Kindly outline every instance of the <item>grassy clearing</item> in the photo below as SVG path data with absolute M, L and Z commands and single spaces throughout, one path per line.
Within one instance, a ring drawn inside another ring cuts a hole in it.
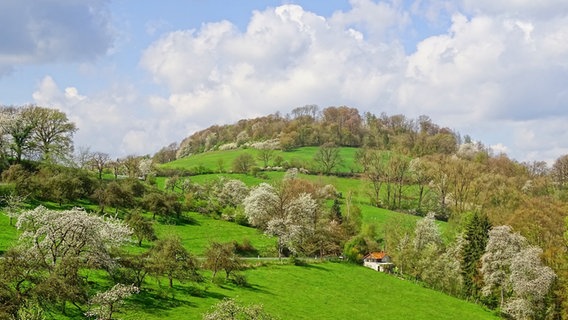
M 0 212 L 0 255 L 4 252 L 15 243 L 19 235 L 18 231 L 15 226 L 9 226 L 9 218 L 3 213 L 5 212 Z M 15 225 L 15 218 L 13 222 Z
M 432 290 L 423 288 L 411 282 L 403 280 L 362 267 L 343 263 L 322 263 L 299 266 L 274 264 L 245 271 L 251 287 L 240 288 L 229 285 L 217 286 L 212 284 L 202 285 L 200 289 L 187 285 L 178 285 L 171 291 L 158 288 L 154 283 L 150 283 L 149 290 L 135 297 L 125 308 L 126 313 L 119 316 L 124 319 L 201 319 L 201 315 L 222 298 L 230 297 L 247 304 L 262 303 L 267 311 L 281 319 L 414 319 L 499 319 L 480 306 L 457 299 Z M 175 299 L 164 299 L 159 296 L 171 295 Z
M 174 225 L 155 224 L 156 233 L 159 239 L 171 236 L 179 236 L 184 245 L 190 252 L 199 256 L 203 255 L 206 248 L 212 241 L 221 242 L 227 242 L 236 241 L 241 244 L 247 239 L 253 247 L 257 249 L 259 255 L 272 256 L 275 254 L 276 244 L 275 238 L 267 236 L 257 229 L 239 225 L 235 223 L 215 219 L 196 213 L 189 213 L 188 215 L 193 222 L 188 224 Z
M 258 150 L 254 149 L 236 149 L 238 150 L 217 151 L 213 151 L 197 154 L 180 159 L 161 165 L 162 168 L 171 169 L 184 169 L 189 170 L 197 168 L 202 168 L 201 172 L 206 171 L 210 172 L 231 171 L 234 160 L 240 155 L 244 153 L 249 153 L 254 157 L 257 166 L 263 166 L 262 162 L 257 159 Z M 316 166 L 313 159 L 319 148 L 317 147 L 304 147 L 288 151 L 275 150 L 273 159 L 280 156 L 285 161 L 294 166 L 302 167 L 312 169 Z M 340 155 L 342 162 L 338 169 L 339 172 L 359 172 L 360 168 L 356 163 L 355 158 L 358 148 L 340 148 Z

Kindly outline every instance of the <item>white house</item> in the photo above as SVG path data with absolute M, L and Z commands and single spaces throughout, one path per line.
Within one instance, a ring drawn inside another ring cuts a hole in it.
M 385 252 L 382 251 L 378 252 L 372 252 L 363 257 L 364 267 L 368 267 L 381 272 L 390 272 L 393 266 L 391 259 Z

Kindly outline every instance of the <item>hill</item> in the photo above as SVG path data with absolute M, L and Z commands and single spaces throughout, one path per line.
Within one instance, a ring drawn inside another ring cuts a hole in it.
M 129 306 L 124 319 L 162 319 L 166 318 L 185 319 L 201 319 L 201 314 L 207 311 L 212 304 L 222 297 L 230 297 L 246 304 L 262 304 L 269 313 L 283 319 L 349 319 L 358 320 L 383 318 L 390 319 L 492 319 L 499 318 L 477 305 L 457 299 L 403 280 L 354 265 L 338 263 L 317 263 L 303 266 L 273 264 L 254 268 L 246 271 L 250 287 L 238 288 L 229 285 L 209 287 L 197 297 L 183 294 L 184 290 L 191 291 L 178 286 L 175 293 L 175 306 L 171 308 L 150 307 L 146 304 L 149 297 L 146 293 L 137 296 Z

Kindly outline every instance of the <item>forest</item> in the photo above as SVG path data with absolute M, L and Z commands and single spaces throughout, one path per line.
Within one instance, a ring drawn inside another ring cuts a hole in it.
M 59 110 L 32 105 L 16 107 L 5 106 L 0 109 L 0 157 L 2 205 L 7 221 L 0 243 L 0 319 L 42 319 L 54 315 L 78 314 L 99 319 L 113 319 L 121 304 L 151 288 L 150 278 L 165 288 L 175 288 L 177 282 L 248 286 L 246 269 L 251 268 L 245 257 L 287 258 L 293 264 L 303 264 L 306 258 L 361 265 L 363 256 L 372 251 L 387 251 L 396 266 L 391 275 L 486 307 L 502 317 L 517 319 L 568 319 L 568 155 L 561 156 L 550 165 L 543 161 L 521 163 L 503 154 L 494 154 L 482 142 L 435 124 L 427 115 L 412 120 L 402 115 L 377 115 L 346 106 L 322 108 L 312 105 L 296 108 L 284 116 L 279 113 L 226 125 L 214 125 L 169 145 L 150 155 L 131 155 L 115 160 L 108 152 L 73 147 L 73 134 L 79 129 Z M 206 243 L 198 250 L 189 250 L 182 237 L 166 236 L 172 228 L 193 225 L 202 217 L 259 230 L 263 240 L 217 241 Z M 233 300 L 223 300 L 203 319 L 225 319 L 227 312 L 241 313 L 246 319 L 269 319 L 273 317 L 259 305 L 244 306 Z

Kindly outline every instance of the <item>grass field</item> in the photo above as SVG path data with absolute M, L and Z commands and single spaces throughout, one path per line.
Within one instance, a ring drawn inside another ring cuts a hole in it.
M 235 223 L 215 219 L 195 213 L 188 213 L 193 222 L 189 224 L 177 225 L 172 225 L 154 224 L 158 238 L 163 238 L 169 236 L 176 236 L 180 237 L 185 247 L 192 253 L 199 256 L 202 256 L 207 246 L 213 241 L 225 243 L 235 241 L 242 244 L 247 239 L 252 246 L 258 250 L 260 255 L 269 256 L 274 256 L 276 247 L 276 242 L 275 238 L 267 236 L 257 229 L 249 227 L 242 226 Z
M 212 151 L 193 155 L 183 158 L 161 165 L 162 168 L 179 169 L 183 169 L 190 170 L 199 167 L 209 172 L 230 171 L 234 160 L 240 155 L 244 153 L 250 153 L 255 159 L 257 166 L 263 166 L 262 162 L 257 159 L 258 150 L 254 149 L 235 149 L 237 150 L 216 151 Z M 288 151 L 274 150 L 273 159 L 279 156 L 285 161 L 295 166 L 311 169 L 315 167 L 314 156 L 318 151 L 319 147 L 304 147 Z M 354 148 L 346 148 L 344 147 L 340 149 L 341 164 L 336 170 L 340 172 L 360 172 L 360 167 L 356 164 L 355 157 L 358 149 Z
M 246 304 L 261 303 L 268 312 L 282 319 L 405 319 L 499 319 L 490 312 L 477 305 L 460 300 L 419 286 L 411 282 L 403 280 L 359 266 L 341 263 L 322 263 L 299 266 L 274 264 L 255 268 L 245 271 L 250 287 L 240 288 L 229 285 L 219 286 L 211 284 L 196 286 L 202 289 L 192 289 L 191 285 L 177 285 L 173 291 L 167 292 L 176 299 L 160 301 L 160 289 L 153 285 L 150 290 L 135 297 L 125 308 L 125 313 L 118 316 L 123 319 L 201 319 L 201 315 L 222 298 L 234 298 Z
M 9 226 L 9 218 L 2 212 L 0 212 L 0 254 L 6 251 L 15 241 L 18 237 L 18 231 L 15 226 Z M 15 225 L 15 220 L 13 222 Z

